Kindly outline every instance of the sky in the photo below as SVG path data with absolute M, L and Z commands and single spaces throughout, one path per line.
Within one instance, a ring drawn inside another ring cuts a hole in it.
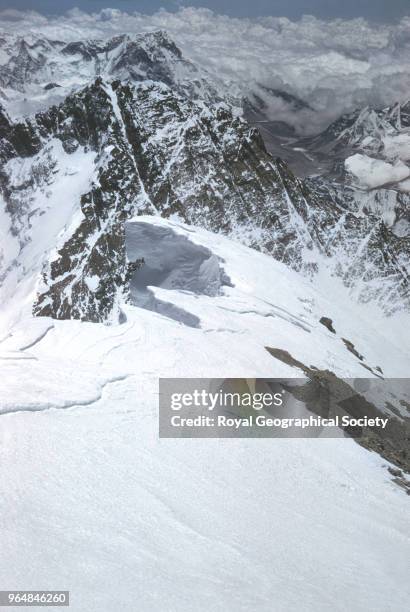
M 143 13 L 150 14 L 155 12 L 162 7 L 169 11 L 177 10 L 181 6 L 206 7 L 218 13 L 236 17 L 283 16 L 293 19 L 298 19 L 304 14 L 309 14 L 324 19 L 342 18 L 347 19 L 361 17 L 380 22 L 391 22 L 410 15 L 410 0 L 189 0 L 185 2 L 181 0 L 0 0 L 0 8 L 11 8 L 21 10 L 34 10 L 44 14 L 50 14 L 63 13 L 72 8 L 77 7 L 86 12 L 96 12 L 103 8 L 118 8 L 123 11 L 131 12 L 136 11 Z

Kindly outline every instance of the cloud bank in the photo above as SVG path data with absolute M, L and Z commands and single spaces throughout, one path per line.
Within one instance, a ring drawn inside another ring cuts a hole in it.
M 39 34 L 55 40 L 73 41 L 82 38 L 105 38 L 121 33 L 139 33 L 161 28 L 167 30 L 186 56 L 209 70 L 230 85 L 235 93 L 245 93 L 257 83 L 289 92 L 308 102 L 316 112 L 296 110 L 279 101 L 271 100 L 268 107 L 271 118 L 290 121 L 301 130 L 312 132 L 345 112 L 368 105 L 379 107 L 410 98 L 410 17 L 396 24 L 371 24 L 363 19 L 324 21 L 307 15 L 295 23 L 286 18 L 234 18 L 216 14 L 205 8 L 183 8 L 173 13 L 162 10 L 150 15 L 124 13 L 117 9 L 106 9 L 90 15 L 75 8 L 63 16 L 47 17 L 33 11 L 22 12 L 11 9 L 0 11 L 0 28 L 5 31 L 22 35 Z

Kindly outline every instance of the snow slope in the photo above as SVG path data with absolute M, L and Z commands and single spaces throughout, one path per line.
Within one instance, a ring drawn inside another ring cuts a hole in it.
M 408 314 L 385 317 L 368 305 L 352 303 L 344 286 L 322 276 L 311 283 L 279 262 L 222 237 L 169 220 L 146 216 L 135 218 L 127 224 L 127 255 L 146 257 L 146 277 L 133 281 L 132 304 L 122 304 L 122 325 L 33 318 L 27 314 L 2 337 L 0 356 L 3 370 L 0 385 L 1 418 L 0 448 L 3 528 L 0 568 L 4 588 L 71 589 L 71 609 L 77 612 L 150 611 L 312 611 L 346 610 L 379 612 L 405 610 L 410 593 L 405 565 L 410 551 L 407 495 L 390 480 L 385 461 L 349 440 L 192 440 L 158 439 L 158 376 L 246 377 L 301 376 L 302 371 L 271 357 L 264 346 L 286 349 L 296 360 L 347 377 L 372 376 L 342 342 L 342 337 L 352 340 L 370 368 L 381 367 L 387 376 L 405 377 L 409 367 Z M 335 335 L 318 322 L 323 315 L 333 319 Z M 10 320 L 5 307 L 2 316 Z

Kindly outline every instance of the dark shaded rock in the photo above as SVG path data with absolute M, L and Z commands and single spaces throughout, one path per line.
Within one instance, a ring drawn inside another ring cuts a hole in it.
M 336 332 L 333 326 L 333 320 L 327 317 L 321 317 L 320 322 L 323 325 L 331 332 L 335 334 Z
M 396 468 L 388 467 L 388 470 L 393 476 L 398 477 L 402 477 L 403 475 L 402 471 Z
M 355 349 L 354 344 L 350 341 L 344 338 L 342 338 L 342 340 L 348 350 L 353 354 L 361 361 L 363 361 L 364 357 Z
M 44 86 L 44 90 L 49 91 L 47 90 L 51 90 L 55 88 L 60 88 L 61 86 L 56 83 L 48 83 L 48 84 Z
M 304 402 L 306 406 L 312 413 L 327 417 L 329 416 L 329 406 L 336 407 L 354 418 L 366 416 L 373 418 L 378 417 L 386 418 L 386 413 L 381 412 L 373 403 L 368 401 L 364 395 L 351 386 L 349 382 L 339 378 L 333 372 L 326 370 L 321 370 L 307 366 L 282 349 L 270 347 L 264 347 L 274 358 L 302 371 L 308 379 L 305 385 L 300 385 L 300 380 L 296 386 L 290 381 L 288 385 L 282 384 L 296 399 Z M 353 437 L 357 443 L 369 450 L 376 452 L 385 459 L 394 464 L 401 470 L 410 473 L 410 421 L 401 417 L 395 417 L 389 416 L 388 422 L 385 428 L 374 427 L 360 428 L 354 431 L 345 429 L 345 433 Z

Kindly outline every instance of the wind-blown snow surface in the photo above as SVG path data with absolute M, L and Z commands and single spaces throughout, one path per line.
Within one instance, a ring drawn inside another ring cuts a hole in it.
M 345 348 L 342 337 L 352 340 L 370 367 L 380 366 L 387 376 L 405 377 L 408 372 L 408 315 L 385 318 L 367 306 L 350 303 L 346 289 L 321 277 L 315 286 L 276 261 L 227 239 L 171 221 L 147 216 L 135 218 L 127 227 L 127 247 L 131 257 L 145 254 L 149 271 L 135 289 L 150 291 L 158 302 L 174 306 L 158 312 L 134 305 L 123 305 L 123 323 L 116 326 L 30 317 L 23 312 L 21 322 L 4 334 L 0 349 L 2 367 L 0 448 L 3 528 L 0 568 L 4 589 L 71 589 L 71 610 L 82 612 L 125 610 L 160 611 L 250 611 L 405 610 L 410 596 L 406 568 L 410 550 L 407 497 L 391 480 L 380 458 L 348 440 L 204 440 L 158 439 L 157 402 L 158 376 L 248 377 L 299 376 L 303 373 L 271 357 L 264 346 L 285 349 L 301 362 L 334 371 L 338 376 L 364 376 L 359 360 Z M 169 268 L 156 247 L 158 239 L 170 247 Z M 196 327 L 174 319 L 181 311 L 199 319 Z M 323 315 L 333 318 L 336 335 L 318 322 Z M 183 270 L 190 286 L 182 285 Z

